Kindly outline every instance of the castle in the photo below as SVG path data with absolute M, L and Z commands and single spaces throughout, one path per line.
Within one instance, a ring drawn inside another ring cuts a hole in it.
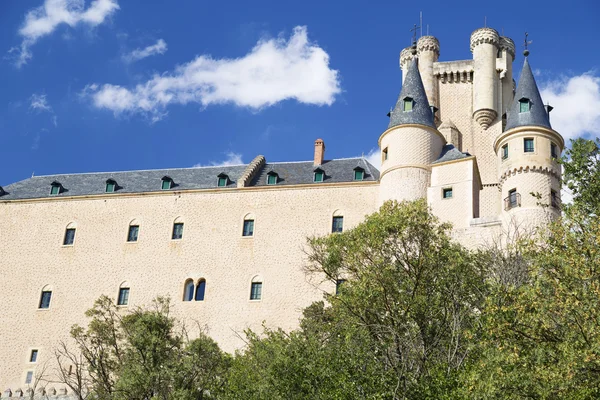
M 403 82 L 398 101 L 389 115 L 389 127 L 378 137 L 382 160 L 380 171 L 363 158 L 325 160 L 325 143 L 320 139 L 315 142 L 313 161 L 271 163 L 259 155 L 248 164 L 236 166 L 38 176 L 0 188 L 0 246 L 3 293 L 0 351 L 0 389 L 5 397 L 18 396 L 30 390 L 42 365 L 53 362 L 53 349 L 59 340 L 68 341 L 70 326 L 87 323 L 84 313 L 102 293 L 110 295 L 122 309 L 147 304 L 158 295 L 169 295 L 173 302 L 173 316 L 185 321 L 196 321 L 228 352 L 244 345 L 239 336 L 246 328 L 260 330 L 262 322 L 288 330 L 297 327 L 301 310 L 334 290 L 336 283 L 304 275 L 306 237 L 351 229 L 386 201 L 425 198 L 438 218 L 453 223 L 455 237 L 468 247 L 476 247 L 500 234 L 513 222 L 538 226 L 543 217 L 559 215 L 561 170 L 556 161 L 565 146 L 561 135 L 551 128 L 549 117 L 551 107 L 544 105 L 526 57 L 516 89 L 513 79 L 514 42 L 488 27 L 475 30 L 469 39 L 473 60 L 439 62 L 440 44 L 434 36 L 424 36 L 399 54 Z M 51 383 L 43 389 L 52 397 L 68 395 L 65 386 Z

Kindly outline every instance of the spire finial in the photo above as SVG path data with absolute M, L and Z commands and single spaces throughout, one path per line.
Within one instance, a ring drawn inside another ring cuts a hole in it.
M 530 53 L 528 49 L 528 45 L 531 44 L 532 44 L 533 41 L 529 41 L 528 38 L 528 32 L 525 32 L 524 49 L 523 53 L 526 58 Z
M 420 27 L 415 24 L 414 23 L 414 27 L 410 30 L 413 32 L 412 44 L 411 48 L 411 52 L 413 56 L 417 54 L 417 40 L 416 35 L 417 37 L 417 31 Z

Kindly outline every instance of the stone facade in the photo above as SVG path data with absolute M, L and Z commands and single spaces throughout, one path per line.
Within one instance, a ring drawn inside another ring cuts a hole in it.
M 191 327 L 200 326 L 228 352 L 244 346 L 239 336 L 247 328 L 259 330 L 263 324 L 288 330 L 297 328 L 302 309 L 335 289 L 335 283 L 304 274 L 306 237 L 331 234 L 333 216 L 343 216 L 343 230 L 354 227 L 387 200 L 426 198 L 434 214 L 454 225 L 453 237 L 472 248 L 492 242 L 516 220 L 535 226 L 559 214 L 552 193 L 560 197 L 560 168 L 554 158 L 562 152 L 564 143 L 560 135 L 548 126 L 518 126 L 505 130 L 504 117 L 515 103 L 512 65 L 515 55 L 514 43 L 490 28 L 479 29 L 472 33 L 470 44 L 474 60 L 438 62 L 441 45 L 435 37 L 422 37 L 414 47 L 402 50 L 400 62 L 404 77 L 412 65 L 418 65 L 419 78 L 404 80 L 423 92 L 414 94 L 403 88 L 409 114 L 413 106 L 427 123 L 404 116 L 378 137 L 382 156 L 381 174 L 372 172 L 370 180 L 357 179 L 355 174 L 373 167 L 364 160 L 337 160 L 342 178 L 330 174 L 323 140 L 316 141 L 313 160 L 298 166 L 269 164 L 259 155 L 249 165 L 231 168 L 239 173 L 235 182 L 226 181 L 224 187 L 187 189 L 183 186 L 167 191 L 136 190 L 107 193 L 18 196 L 29 180 L 4 187 L 10 195 L 0 196 L 0 245 L 3 298 L 0 350 L 0 387 L 5 398 L 27 394 L 27 375 L 53 360 L 52 353 L 57 341 L 68 340 L 72 324 L 86 324 L 84 313 L 102 293 L 117 299 L 121 287 L 129 287 L 129 304 L 122 309 L 147 304 L 158 295 L 169 295 L 173 301 L 173 315 Z M 184 301 L 184 284 L 189 280 L 207 282 L 204 301 Z M 61 399 L 68 395 L 62 385 L 47 386 L 47 394 Z M 297 168 L 293 181 L 277 174 L 271 183 L 258 185 L 276 172 L 280 173 Z M 262 282 L 261 300 L 250 300 L 251 282 Z M 52 291 L 49 308 L 39 308 L 41 291 Z M 244 220 L 254 220 L 254 235 L 242 236 Z M 63 245 L 66 228 L 76 229 L 73 245 Z M 126 241 L 130 225 L 139 226 L 138 241 Z M 182 239 L 172 239 L 174 223 L 184 223 Z M 533 139 L 533 151 L 525 152 L 524 139 Z M 520 195 L 518 205 L 511 200 L 512 189 Z M 317 182 L 318 167 L 324 169 L 323 182 Z M 95 174 L 84 174 L 82 181 L 95 181 Z M 31 362 L 31 350 L 37 350 L 36 362 Z M 541 193 L 540 201 L 529 192 Z M 440 109 L 429 113 L 430 105 Z M 402 97 L 396 107 L 404 107 Z M 192 169 L 198 177 L 202 169 Z

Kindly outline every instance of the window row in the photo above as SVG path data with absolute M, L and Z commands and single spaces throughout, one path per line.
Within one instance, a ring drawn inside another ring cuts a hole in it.
M 516 187 L 508 191 L 508 196 L 504 200 L 504 209 L 507 211 L 517 207 L 521 207 L 521 194 L 517 192 Z M 553 208 L 558 209 L 561 207 L 559 195 L 556 190 L 550 190 L 550 206 Z
M 205 297 L 206 289 L 206 281 L 204 278 L 200 278 L 195 284 L 193 279 L 186 280 L 184 285 L 183 302 L 200 301 L 204 301 Z M 249 299 L 252 300 L 261 300 L 262 296 L 262 287 L 263 285 L 262 280 L 259 276 L 255 276 L 251 281 Z
M 328 177 L 323 169 L 319 167 L 314 169 L 313 182 L 317 183 L 324 182 Z M 359 166 L 358 166 L 353 169 L 354 173 L 353 177 L 354 181 L 363 181 L 366 177 L 365 173 L 365 169 Z
M 49 309 L 51 304 L 53 291 L 51 285 L 45 285 L 41 292 L 40 299 L 38 305 L 38 309 Z M 127 282 L 123 282 L 119 288 L 117 299 L 117 305 L 122 306 L 127 306 L 129 301 L 130 287 Z M 37 358 L 37 349 L 35 355 Z M 34 360 L 29 362 L 35 362 L 35 358 Z M 33 352 L 32 357 L 33 359 Z
M 76 227 L 74 223 L 70 223 L 67 227 L 63 239 L 63 246 L 70 246 L 74 245 L 76 233 Z M 250 237 L 254 236 L 254 218 L 250 214 L 243 220 L 242 237 Z M 127 242 L 137 242 L 139 237 L 140 227 L 139 223 L 134 219 L 129 226 L 127 234 Z M 184 223 L 175 221 L 173 224 L 171 235 L 171 240 L 178 240 L 183 238 Z M 333 216 L 332 223 L 332 232 L 343 232 L 343 216 Z
M 523 138 L 523 148 L 525 153 L 534 153 L 535 151 L 534 138 Z M 558 156 L 558 148 L 555 143 L 551 142 L 550 147 L 550 153 L 552 158 L 557 160 Z M 509 155 L 509 147 L 508 143 L 502 146 L 502 153 L 501 151 L 502 160 L 508 159 Z

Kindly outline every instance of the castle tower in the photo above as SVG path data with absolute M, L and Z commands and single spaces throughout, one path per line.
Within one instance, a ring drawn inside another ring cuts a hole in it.
M 394 108 L 390 115 L 389 128 L 378 138 L 382 156 L 382 162 L 380 180 L 380 203 L 392 199 L 400 201 L 418 199 L 426 196 L 431 177 L 431 163 L 439 157 L 446 141 L 443 136 L 435 127 L 433 114 L 428 102 L 427 97 L 418 68 L 417 59 L 413 58 L 409 64 L 400 95 Z
M 537 226 L 559 215 L 561 168 L 557 161 L 564 147 L 564 141 L 561 135 L 552 129 L 549 119 L 550 106 L 545 107 L 542 100 L 527 58 L 526 57 L 514 99 L 508 111 L 506 129 L 495 141 L 494 148 L 497 155 L 500 187 L 503 202 L 502 206 L 503 220 L 507 223 L 530 227 Z M 539 198 L 531 194 L 539 194 Z
M 404 85 L 404 81 L 408 72 L 408 70 L 412 60 L 416 58 L 416 54 L 413 54 L 413 50 L 414 50 L 412 46 L 410 46 L 403 49 L 400 54 L 399 61 L 400 66 L 402 73 L 402 82 Z
M 500 114 L 507 113 L 510 106 L 513 100 L 513 92 L 514 88 L 513 83 L 513 79 L 512 64 L 515 58 L 515 45 L 512 39 L 507 37 L 501 36 L 499 42 L 500 59 L 501 65 L 499 66 L 501 70 L 500 74 L 500 78 L 502 82 L 502 97 Z
M 470 48 L 473 54 L 474 65 L 473 84 L 473 117 L 480 126 L 485 130 L 493 123 L 498 115 L 498 109 L 496 104 L 497 96 L 497 83 L 496 60 L 500 38 L 496 30 L 489 28 L 481 28 L 474 31 L 471 35 L 470 44 Z
M 434 63 L 438 61 L 440 50 L 440 45 L 438 39 L 433 36 L 422 36 L 417 42 L 417 54 L 419 62 L 418 63 L 419 70 L 429 104 L 439 110 L 439 99 L 438 82 L 433 71 Z M 434 113 L 434 119 L 436 116 Z

